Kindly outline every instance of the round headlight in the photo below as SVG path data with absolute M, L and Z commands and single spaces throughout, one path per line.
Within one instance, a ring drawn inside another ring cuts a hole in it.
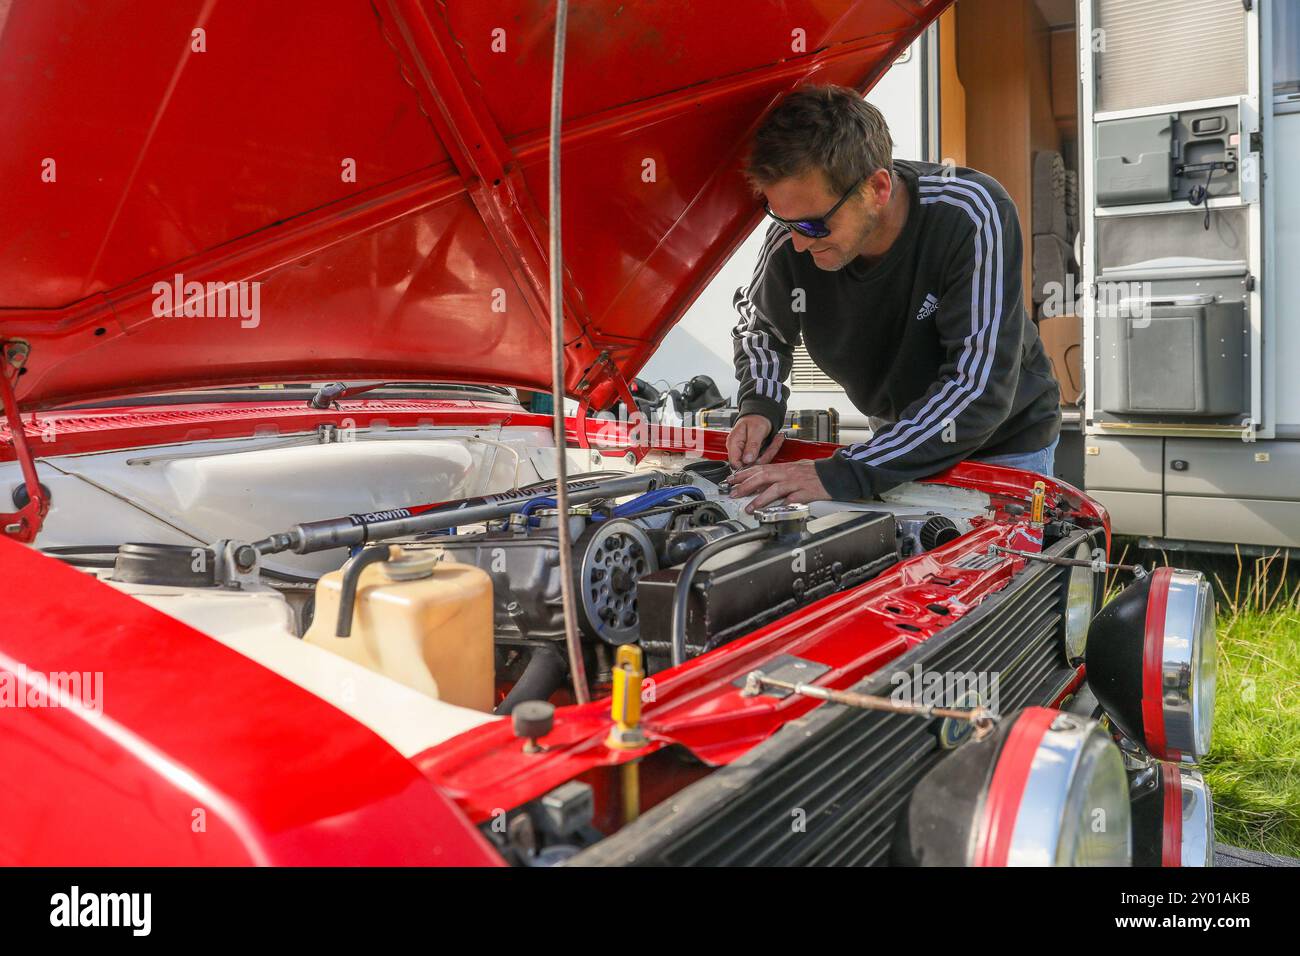
M 1200 867 L 1213 865 L 1214 843 L 1213 806 L 1211 796 L 1201 774 L 1195 770 L 1170 763 L 1157 763 L 1137 774 L 1131 785 L 1132 800 L 1133 860 L 1136 866 Z
M 895 860 L 915 865 L 1038 866 L 1127 866 L 1132 858 L 1128 782 L 1121 752 L 1095 721 L 1045 708 L 1027 708 L 1001 725 L 991 737 L 966 744 L 925 775 L 909 798 L 895 834 Z
M 1207 580 L 1198 572 L 1162 568 L 1130 586 L 1103 608 L 1093 620 L 1086 655 L 1089 685 L 1117 728 L 1161 760 L 1197 760 L 1209 752 L 1214 712 L 1216 646 L 1214 597 Z
M 1077 566 L 1071 568 L 1066 593 L 1065 624 L 1064 638 L 1066 656 L 1072 662 L 1082 659 L 1085 652 L 1090 624 L 1096 610 L 1097 584 L 1097 573 L 1090 567 Z M 1089 560 L 1091 556 L 1089 540 L 1079 544 L 1072 557 L 1079 560 Z

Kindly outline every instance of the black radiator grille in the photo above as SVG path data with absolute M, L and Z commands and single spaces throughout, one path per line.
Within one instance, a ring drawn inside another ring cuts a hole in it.
M 857 710 L 826 704 L 793 723 L 731 765 L 688 788 L 631 825 L 573 859 L 576 864 L 745 865 L 869 865 L 887 862 L 895 817 L 916 782 L 948 752 L 937 747 L 933 721 L 889 713 Z M 1004 590 L 988 598 L 975 610 L 856 686 L 860 692 L 888 695 L 894 688 L 889 675 L 920 665 L 923 672 L 999 672 L 999 710 L 1006 714 L 1026 705 L 1050 703 L 1049 687 L 1058 687 L 1069 670 L 1061 648 L 1067 569 L 1034 563 Z M 1071 554 L 1077 539 L 1050 549 Z

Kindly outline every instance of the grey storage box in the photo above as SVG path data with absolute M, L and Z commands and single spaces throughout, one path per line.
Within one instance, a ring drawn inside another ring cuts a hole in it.
M 1096 125 L 1096 202 L 1103 206 L 1169 201 L 1172 197 L 1172 124 L 1169 114 L 1107 121 Z
M 1244 354 L 1246 349 L 1244 304 L 1240 301 L 1218 301 L 1214 295 L 1189 294 L 1154 297 L 1149 300 L 1125 300 L 1097 310 L 1101 364 L 1100 405 L 1104 411 L 1127 415 L 1222 416 L 1242 414 L 1246 408 Z

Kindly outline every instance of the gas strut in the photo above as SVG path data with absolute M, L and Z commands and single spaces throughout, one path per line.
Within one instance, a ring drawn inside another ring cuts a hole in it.
M 368 542 L 441 530 L 459 525 L 477 523 L 507 516 L 529 500 L 554 496 L 557 490 L 556 481 L 548 481 L 501 493 L 447 502 L 425 504 L 301 523 L 286 531 L 245 546 L 265 555 L 288 551 L 303 554 L 364 544 Z M 580 503 L 599 498 L 624 496 L 689 482 L 689 474 L 674 475 L 655 469 L 611 477 L 591 478 L 575 476 L 566 482 L 570 503 Z

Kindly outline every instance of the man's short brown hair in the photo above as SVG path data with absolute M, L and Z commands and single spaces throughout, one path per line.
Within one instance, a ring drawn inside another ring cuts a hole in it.
M 754 136 L 745 165 L 745 176 L 757 193 L 777 181 L 818 169 L 823 170 L 832 193 L 846 193 L 855 183 L 882 168 L 891 169 L 892 139 L 882 113 L 852 90 L 834 85 L 804 87 L 788 95 L 765 119 Z

